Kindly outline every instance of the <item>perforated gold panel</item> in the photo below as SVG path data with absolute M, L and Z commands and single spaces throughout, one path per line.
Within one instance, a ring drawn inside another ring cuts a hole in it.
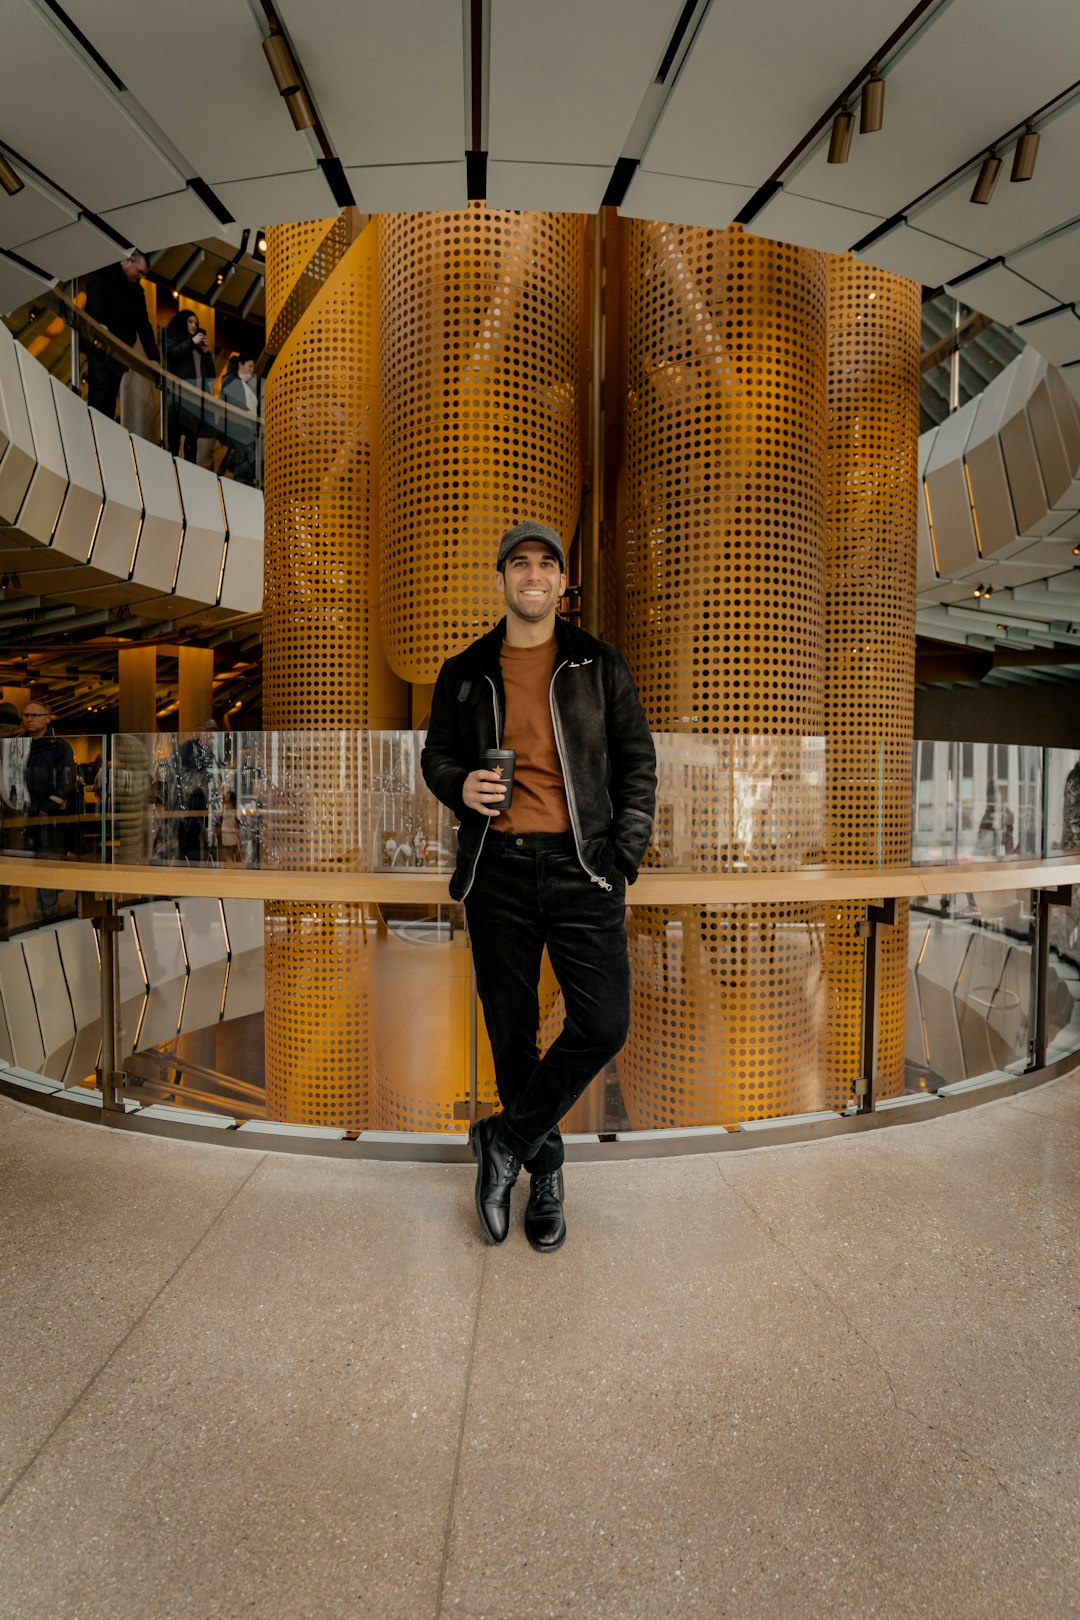
M 266 230 L 267 250 L 265 257 L 265 315 L 267 332 L 272 330 L 287 300 L 298 284 L 309 261 L 337 222 L 333 217 L 274 226 Z
M 501 613 L 493 585 L 496 539 L 513 523 L 532 516 L 553 526 L 569 545 L 576 527 L 581 485 L 578 396 L 583 219 L 572 215 L 488 211 L 477 203 L 464 212 L 383 216 L 380 222 L 382 461 L 382 633 L 388 661 L 398 674 L 413 682 L 433 682 L 443 659 L 494 623 Z
M 405 692 L 385 668 L 375 624 L 374 593 L 377 570 L 377 367 L 376 232 L 370 228 L 353 243 L 292 330 L 274 365 L 266 391 L 264 706 L 268 728 L 299 731 L 401 725 L 405 718 Z M 371 1029 L 369 1013 L 373 919 L 361 906 L 295 903 L 266 906 L 266 1085 L 269 1117 L 357 1129 L 370 1124 Z M 296 735 L 281 742 L 288 755 L 277 776 L 297 784 L 267 819 L 264 858 L 286 860 L 299 849 L 313 864 L 356 857 L 361 761 L 357 750 Z M 268 231 L 268 278 L 279 292 L 289 276 L 278 265 L 279 249 L 295 271 L 305 265 L 315 228 L 283 227 Z
M 904 863 L 910 858 L 910 796 L 914 682 L 914 643 L 921 290 L 917 284 L 841 256 L 829 258 L 829 345 L 825 544 L 826 548 L 825 725 L 829 748 L 827 862 L 836 866 Z M 826 1048 L 829 1101 L 834 1107 L 847 1101 L 860 1068 L 860 1008 L 863 944 L 854 936 L 861 905 L 827 907 L 826 949 L 830 990 Z M 907 958 L 907 904 L 899 904 L 897 927 L 882 932 L 879 964 L 878 1095 L 892 1095 L 902 1089 Z
M 746 236 L 738 226 L 721 232 L 633 220 L 625 233 L 627 403 L 625 455 L 626 651 L 654 729 L 755 738 L 730 753 L 729 780 L 765 812 L 748 818 L 735 849 L 727 801 L 695 800 L 690 861 L 701 870 L 768 870 L 798 864 L 807 853 L 767 809 L 792 766 L 779 739 L 820 734 L 822 717 L 822 484 L 824 441 L 826 270 L 823 255 Z M 631 1121 L 636 1127 L 722 1123 L 801 1111 L 816 1105 L 821 932 L 815 907 L 780 904 L 760 907 L 636 908 L 630 912 L 634 1020 L 619 1072 Z

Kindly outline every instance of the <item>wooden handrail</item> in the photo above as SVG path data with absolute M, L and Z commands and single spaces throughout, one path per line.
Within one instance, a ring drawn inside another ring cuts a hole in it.
M 253 869 L 227 865 L 129 865 L 41 859 L 6 854 L 0 860 L 0 884 L 11 887 L 42 888 L 107 895 L 236 898 L 282 901 L 449 904 L 449 872 L 422 870 L 355 871 L 343 869 Z M 819 903 L 896 898 L 920 899 L 935 895 L 1080 885 L 1080 853 L 1055 855 L 1042 860 L 1014 860 L 929 866 L 837 868 L 819 867 L 768 873 L 694 873 L 645 870 L 627 892 L 628 905 L 714 905 L 771 902 Z

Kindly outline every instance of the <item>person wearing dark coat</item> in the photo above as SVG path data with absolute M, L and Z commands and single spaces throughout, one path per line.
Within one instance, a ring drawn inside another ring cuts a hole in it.
M 60 858 L 66 851 L 69 828 L 53 819 L 67 815 L 75 808 L 76 770 L 72 748 L 65 738 L 55 735 L 50 708 L 44 700 L 30 699 L 22 713 L 22 733 L 5 744 L 2 780 L 3 799 L 16 820 L 8 846 L 45 857 Z
M 140 340 L 147 357 L 155 362 L 159 360 L 159 350 L 147 312 L 141 281 L 149 266 L 144 253 L 134 250 L 121 261 L 92 272 L 85 278 L 86 314 L 120 341 L 129 346 Z M 114 420 L 121 381 L 127 369 L 122 361 L 105 349 L 91 346 L 87 349 L 88 404 Z
M 173 457 L 180 455 L 182 440 L 184 459 L 196 461 L 198 439 L 204 416 L 211 414 L 204 409 L 203 394 L 212 391 L 215 378 L 213 360 L 205 334 L 194 311 L 179 310 L 171 319 L 164 337 L 165 369 L 169 376 L 169 399 L 167 420 L 168 448 Z M 172 384 L 171 378 L 178 378 L 189 386 L 183 389 Z
M 261 396 L 261 381 L 255 377 L 255 362 L 250 356 L 232 356 L 228 362 L 221 390 L 221 398 L 226 407 L 225 435 L 230 448 L 229 466 L 234 482 L 252 485 L 256 482 L 256 455 Z

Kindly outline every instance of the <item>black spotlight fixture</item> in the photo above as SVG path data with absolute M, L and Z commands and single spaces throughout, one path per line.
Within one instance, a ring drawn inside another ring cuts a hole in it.
M 843 164 L 848 161 L 854 124 L 853 116 L 846 105 L 834 116 L 827 160 L 829 164 Z
M 1033 176 L 1040 138 L 1039 133 L 1035 131 L 1032 120 L 1028 119 L 1025 125 L 1025 131 L 1016 144 L 1010 176 L 1010 182 L 1029 181 Z
M 970 202 L 977 204 L 989 204 L 1002 166 L 1002 161 L 997 155 L 996 148 L 992 148 L 982 163 L 976 183 L 971 195 Z
M 871 77 L 864 83 L 861 94 L 860 121 L 859 127 L 860 133 L 878 132 L 882 129 L 885 92 L 885 82 L 878 72 L 878 63 L 871 65 Z

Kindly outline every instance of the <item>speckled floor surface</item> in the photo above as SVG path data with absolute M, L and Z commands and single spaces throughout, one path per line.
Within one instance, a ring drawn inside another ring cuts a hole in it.
M 668 1620 L 668 1616 L 759 1617 L 1076 1617 L 1080 1600 L 1080 1077 L 930 1123 L 796 1147 L 568 1169 L 569 1242 L 557 1256 L 534 1256 L 516 1223 L 504 1248 L 488 1251 L 474 1232 L 470 1168 L 344 1163 L 142 1139 L 48 1116 L 0 1099 L 0 1616 L 20 1620 L 328 1620 L 466 1616 L 475 1620 Z

